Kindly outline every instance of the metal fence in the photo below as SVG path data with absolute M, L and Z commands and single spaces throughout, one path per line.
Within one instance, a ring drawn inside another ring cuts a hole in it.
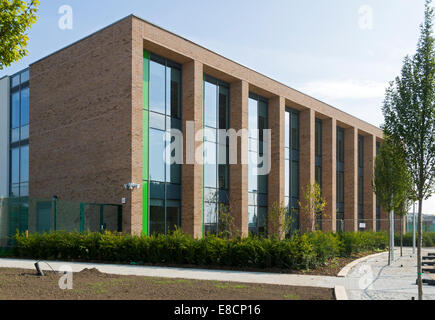
M 104 230 L 122 232 L 122 206 L 110 204 L 97 204 L 72 202 L 55 199 L 35 199 L 34 198 L 4 198 L 0 199 L 0 247 L 6 247 L 10 245 L 11 237 L 18 232 L 22 233 L 27 231 L 31 234 L 58 231 L 75 232 L 99 232 Z

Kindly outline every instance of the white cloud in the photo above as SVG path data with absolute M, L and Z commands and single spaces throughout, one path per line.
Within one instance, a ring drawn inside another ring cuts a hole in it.
M 318 98 L 321 99 L 331 100 L 348 99 L 365 99 L 382 98 L 385 93 L 386 86 L 385 82 L 366 81 L 348 80 L 344 81 L 330 80 L 321 80 L 317 81 L 313 81 L 302 84 L 299 89 L 303 92 Z

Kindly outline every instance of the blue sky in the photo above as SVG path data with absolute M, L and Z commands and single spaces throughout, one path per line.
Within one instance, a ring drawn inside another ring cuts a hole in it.
M 423 20 L 424 0 L 271 0 L 267 1 L 249 0 L 161 0 L 157 1 L 143 0 L 49 0 L 42 0 L 39 14 L 40 19 L 30 32 L 29 56 L 0 72 L 0 76 L 14 73 L 26 67 L 31 63 L 132 13 L 292 87 L 321 100 L 377 126 L 383 123 L 381 108 L 385 89 L 389 82 L 399 74 L 404 56 L 414 54 L 419 34 L 419 25 Z M 57 26 L 61 16 L 58 12 L 61 5 L 69 5 L 73 10 L 73 30 L 62 30 Z M 424 211 L 435 215 L 435 199 L 425 203 Z M 367 19 L 367 7 L 372 13 L 372 19 Z

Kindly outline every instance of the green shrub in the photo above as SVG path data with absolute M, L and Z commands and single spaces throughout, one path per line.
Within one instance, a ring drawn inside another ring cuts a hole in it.
M 423 232 L 422 246 L 425 247 L 434 247 L 435 245 L 435 232 Z M 403 246 L 408 247 L 412 247 L 413 245 L 413 234 L 414 233 L 410 232 L 408 233 L 404 233 L 403 236 Z M 395 244 L 396 246 L 400 246 L 400 233 L 395 233 Z
M 386 233 L 342 233 L 338 234 L 317 232 L 300 235 L 296 233 L 288 239 L 282 241 L 276 238 L 269 239 L 251 236 L 247 238 L 225 239 L 210 235 L 201 239 L 196 239 L 177 230 L 171 235 L 155 235 L 147 237 L 134 236 L 108 232 L 104 233 L 72 233 L 58 232 L 47 234 L 32 234 L 27 237 L 23 234 L 16 235 L 15 239 L 14 256 L 18 257 L 51 260 L 102 261 L 100 262 L 176 265 L 216 266 L 246 268 L 276 268 L 297 270 L 314 268 L 325 264 L 328 260 L 340 256 L 347 257 L 356 253 L 383 250 L 387 247 L 388 239 Z

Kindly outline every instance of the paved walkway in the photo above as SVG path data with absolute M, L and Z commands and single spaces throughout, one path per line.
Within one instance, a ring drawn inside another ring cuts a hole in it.
M 386 253 L 379 256 L 370 258 L 360 263 L 351 270 L 346 278 L 345 286 L 349 300 L 411 300 L 413 296 L 416 300 L 418 297 L 418 289 L 416 284 L 417 272 L 417 266 L 416 255 L 412 255 L 412 248 L 404 248 L 404 257 L 400 257 L 400 251 L 396 248 L 395 255 L 396 261 L 390 266 L 388 266 L 388 254 Z M 435 286 L 423 285 L 424 300 L 435 300 Z M 435 249 L 423 249 L 423 257 L 429 252 L 435 252 Z
M 337 283 L 343 285 L 345 279 L 325 276 L 297 275 L 270 273 L 246 272 L 197 269 L 173 268 L 139 266 L 81 263 L 61 262 L 48 262 L 50 266 L 44 263 L 40 263 L 40 269 L 50 271 L 52 267 L 55 271 L 59 270 L 61 266 L 70 266 L 74 272 L 79 272 L 86 268 L 96 268 L 101 272 L 110 274 L 125 275 L 131 275 L 151 277 L 168 278 L 203 280 L 210 280 L 249 283 L 256 283 L 280 285 L 300 286 L 330 288 L 334 288 Z M 0 259 L 0 268 L 8 268 L 35 269 L 34 264 L 36 260 L 8 259 Z

